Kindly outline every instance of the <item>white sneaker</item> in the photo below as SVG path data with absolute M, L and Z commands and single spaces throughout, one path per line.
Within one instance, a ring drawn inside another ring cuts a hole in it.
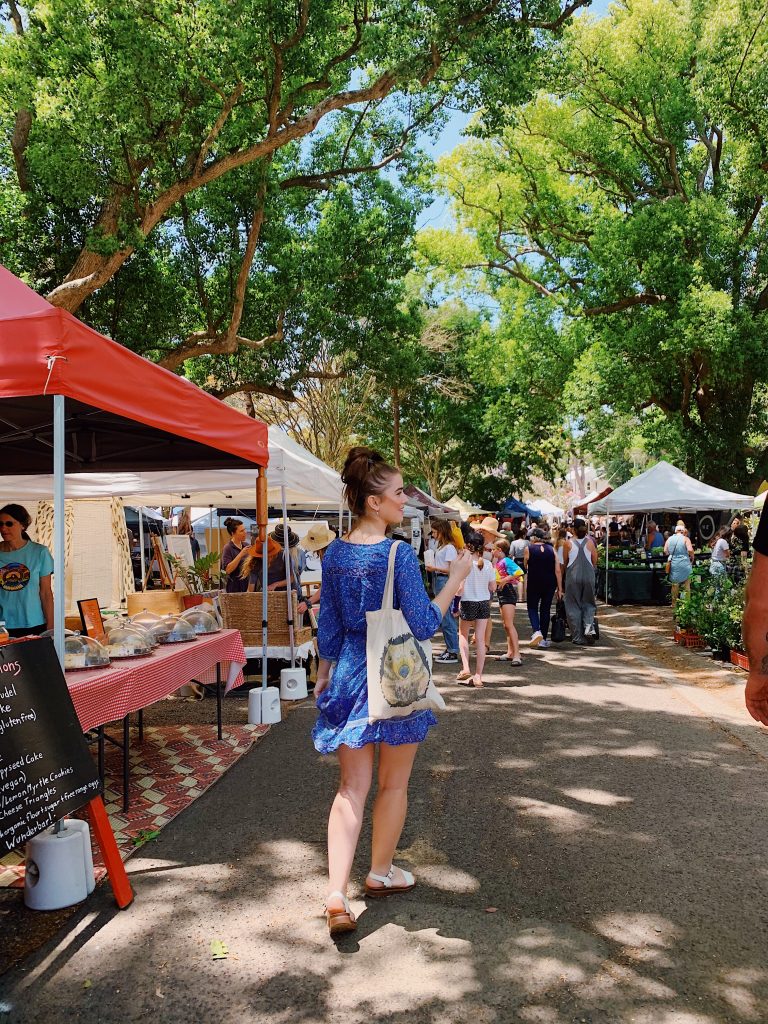
M 551 647 L 551 641 L 547 639 L 542 639 L 539 645 L 540 649 L 546 649 Z
M 530 647 L 536 647 L 540 646 L 543 640 L 543 636 L 541 631 L 535 631 L 532 635 L 530 642 Z

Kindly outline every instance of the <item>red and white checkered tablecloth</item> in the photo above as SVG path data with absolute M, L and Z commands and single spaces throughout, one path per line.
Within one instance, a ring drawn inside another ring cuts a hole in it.
M 163 698 L 194 679 L 204 682 L 215 682 L 216 664 L 222 667 L 222 683 L 229 688 L 242 682 L 242 669 L 247 662 L 239 630 L 228 629 L 206 636 L 199 636 L 194 642 L 157 647 L 152 655 L 145 658 L 116 661 L 108 668 L 66 673 L 67 685 L 82 728 L 86 730 L 120 719 Z

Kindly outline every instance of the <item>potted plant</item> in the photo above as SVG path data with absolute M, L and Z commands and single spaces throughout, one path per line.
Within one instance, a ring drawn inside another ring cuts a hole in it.
M 189 593 L 183 596 L 185 607 L 189 607 L 200 604 L 218 588 L 223 574 L 221 569 L 219 552 L 212 552 L 195 560 L 191 566 L 177 557 L 172 555 L 167 556 L 175 573 L 182 581 Z

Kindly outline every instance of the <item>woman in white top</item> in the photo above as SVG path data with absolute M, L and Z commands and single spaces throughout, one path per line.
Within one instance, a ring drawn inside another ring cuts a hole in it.
M 426 565 L 427 571 L 431 573 L 434 597 L 437 597 L 447 582 L 451 564 L 456 558 L 458 553 L 453 541 L 453 535 L 450 522 L 446 520 L 434 520 L 431 525 L 431 537 L 435 540 L 434 559 L 434 566 Z M 445 651 L 434 660 L 441 664 L 458 664 L 458 627 L 450 606 L 441 620 L 441 628 L 445 643 Z
M 726 575 L 726 563 L 730 555 L 730 548 L 728 542 L 731 535 L 730 527 L 722 527 L 716 533 L 712 543 L 712 552 L 710 562 L 710 572 L 712 576 L 721 577 Z
M 459 649 L 463 668 L 456 677 L 461 685 L 480 687 L 484 686 L 482 676 L 486 652 L 486 626 L 490 616 L 490 598 L 496 589 L 496 570 L 492 563 L 484 559 L 484 538 L 477 532 L 467 538 L 465 546 L 473 556 L 473 566 L 463 585 L 460 604 L 460 620 Z M 469 632 L 473 624 L 475 628 L 476 646 L 476 671 L 474 675 L 470 672 L 469 659 Z

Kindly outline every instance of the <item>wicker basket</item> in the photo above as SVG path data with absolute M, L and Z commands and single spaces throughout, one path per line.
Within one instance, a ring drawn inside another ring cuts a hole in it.
M 262 645 L 262 592 L 252 593 L 221 593 L 219 599 L 224 628 L 239 629 L 245 647 Z M 287 620 L 287 602 L 285 592 L 268 591 L 267 599 L 268 645 L 285 646 L 289 644 L 289 634 Z M 311 639 L 312 632 L 310 627 L 294 626 L 294 642 L 297 646 Z M 293 611 L 294 623 L 298 622 L 297 601 L 294 593 L 293 598 Z

